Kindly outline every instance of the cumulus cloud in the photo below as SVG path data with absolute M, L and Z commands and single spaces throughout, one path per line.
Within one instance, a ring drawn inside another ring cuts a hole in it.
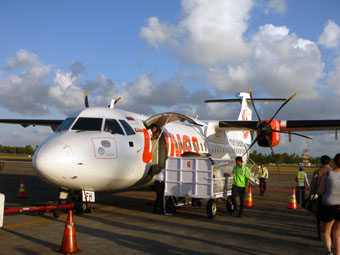
M 250 53 L 250 49 L 243 39 L 243 34 L 247 28 L 247 21 L 249 18 L 249 12 L 253 4 L 251 0 L 228 1 L 221 0 L 217 0 L 213 2 L 201 0 L 183 0 L 181 17 L 178 24 L 172 26 L 159 21 L 156 17 L 150 18 L 147 26 L 141 29 L 141 36 L 152 46 L 156 47 L 165 42 L 169 42 L 171 46 L 173 53 L 181 59 L 184 63 L 202 65 L 210 65 L 228 61 L 236 61 L 240 58 L 247 57 Z
M 0 73 L 0 103 L 12 112 L 18 112 L 22 114 L 35 116 L 49 113 L 48 112 L 48 101 L 46 96 L 48 92 L 48 88 L 44 83 L 44 81 L 48 75 L 51 69 L 50 65 L 46 66 L 41 63 L 36 55 L 25 50 L 19 50 L 14 57 L 11 58 L 6 64 L 6 69 L 11 71 L 17 68 L 22 68 L 26 70 L 18 75 L 10 75 L 5 78 L 3 72 Z M 39 98 L 39 100 L 35 99 Z
M 329 71 L 327 82 L 328 80 L 328 84 L 327 88 L 332 90 L 336 92 L 335 93 L 338 97 L 340 94 L 340 85 L 339 87 L 340 81 L 340 55 L 338 58 L 334 60 L 334 68 L 330 73 Z
M 265 91 L 273 96 L 281 96 L 286 94 L 286 91 L 302 92 L 302 97 L 315 97 L 317 94 L 314 87 L 319 78 L 323 76 L 324 63 L 321 62 L 321 55 L 317 46 L 314 42 L 297 37 L 294 33 L 289 33 L 289 29 L 284 26 L 276 26 L 269 24 L 260 27 L 258 32 L 254 34 L 249 43 L 253 50 L 254 54 L 241 63 L 224 66 L 213 67 L 206 69 L 206 74 L 211 84 L 220 90 L 225 92 L 230 91 L 234 93 L 241 89 L 245 89 L 250 85 L 256 84 L 256 89 Z M 310 93 L 303 93 L 307 90 Z
M 340 44 L 340 28 L 334 21 L 330 20 L 329 20 L 327 24 L 325 26 L 322 34 L 319 36 L 318 43 L 319 44 L 327 48 L 334 48 L 339 46 Z
M 202 97 L 201 93 L 189 92 L 182 84 L 182 78 L 174 78 L 169 81 L 155 81 L 153 75 L 148 75 L 142 74 L 138 80 L 128 82 L 121 84 L 116 84 L 109 78 L 102 74 L 98 74 L 94 79 L 82 80 L 82 76 L 85 71 L 85 68 L 82 63 L 76 61 L 72 62 L 67 70 L 56 69 L 53 73 L 49 65 L 43 65 L 39 60 L 38 56 L 25 50 L 19 50 L 17 54 L 6 63 L 6 70 L 15 70 L 21 67 L 24 71 L 20 74 L 15 74 L 5 77 L 4 73 L 0 73 L 0 104 L 11 111 L 33 116 L 44 115 L 49 112 L 50 107 L 55 107 L 61 112 L 67 115 L 74 111 L 84 107 L 84 92 L 88 90 L 90 106 L 99 106 L 104 107 L 110 104 L 111 99 L 122 97 L 122 99 L 119 103 L 119 108 L 140 113 L 149 114 L 155 113 L 155 107 L 171 107 L 175 105 L 186 104 L 189 97 L 192 104 L 200 104 L 203 100 L 199 102 L 195 99 L 194 93 Z M 51 79 L 53 82 L 46 82 Z
M 175 32 L 175 29 L 173 25 L 169 25 L 165 23 L 159 22 L 158 18 L 156 17 L 150 17 L 147 21 L 147 26 L 141 28 L 140 34 L 141 38 L 145 39 L 150 45 L 156 48 L 163 44 L 171 39 Z
M 268 9 L 274 11 L 276 13 L 283 14 L 285 13 L 287 9 L 286 4 L 286 0 L 269 0 L 267 4 Z

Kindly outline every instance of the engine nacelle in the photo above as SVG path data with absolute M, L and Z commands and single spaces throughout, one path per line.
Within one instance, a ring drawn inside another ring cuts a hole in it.
M 280 133 L 278 132 L 273 132 L 273 130 L 280 131 L 280 122 L 276 120 L 272 120 L 270 124 L 268 126 L 269 120 L 264 120 L 260 123 L 259 124 L 257 134 L 258 138 L 257 142 L 259 146 L 264 147 L 272 147 L 277 146 L 280 142 Z M 269 140 L 266 138 L 267 136 Z

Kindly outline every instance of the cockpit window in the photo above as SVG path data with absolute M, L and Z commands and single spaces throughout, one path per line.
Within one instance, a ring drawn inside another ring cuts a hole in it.
M 103 119 L 101 118 L 94 118 L 84 117 L 80 117 L 73 126 L 72 129 L 72 130 L 89 131 L 99 131 L 101 130 L 102 122 Z
M 57 131 L 59 131 L 68 130 L 74 121 L 75 119 L 75 117 L 71 118 L 68 118 L 63 121 L 56 130 Z
M 133 135 L 135 134 L 134 130 L 132 128 L 125 120 L 119 120 L 119 121 L 122 125 L 125 131 L 128 136 Z
M 109 132 L 113 134 L 117 134 L 124 135 L 123 129 L 122 129 L 117 120 L 113 119 L 106 119 L 105 121 L 104 130 L 105 132 Z

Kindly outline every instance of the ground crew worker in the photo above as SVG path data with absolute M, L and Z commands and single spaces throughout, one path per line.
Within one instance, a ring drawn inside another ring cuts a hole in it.
M 249 168 L 247 166 L 243 165 L 243 161 L 242 157 L 238 156 L 235 158 L 236 164 L 234 167 L 232 172 L 234 176 L 233 184 L 232 189 L 232 199 L 233 209 L 230 214 L 233 215 L 237 210 L 236 196 L 239 195 L 240 199 L 240 203 L 238 215 L 239 217 L 243 217 L 242 216 L 244 205 L 244 201 L 245 191 L 248 187 L 250 174 Z
M 154 203 L 153 212 L 163 214 L 164 212 L 163 199 L 164 201 L 164 168 L 156 177 L 154 185 L 155 187 L 156 195 L 156 199 Z
M 266 184 L 269 176 L 268 173 L 268 169 L 264 166 L 264 162 L 263 164 L 262 162 L 259 168 L 258 174 L 260 189 L 260 195 L 263 196 L 266 190 Z
M 308 180 L 307 175 L 303 170 L 304 170 L 304 167 L 302 166 L 299 167 L 299 172 L 297 172 L 295 180 L 296 180 L 296 199 L 297 203 L 304 201 L 305 197 L 305 192 L 306 188 L 309 188 L 309 184 Z M 300 191 L 301 193 L 302 196 L 300 196 Z M 302 200 L 299 199 L 302 198 Z

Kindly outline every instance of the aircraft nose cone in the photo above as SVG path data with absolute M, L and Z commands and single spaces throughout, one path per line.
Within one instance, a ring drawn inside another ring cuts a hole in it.
M 61 185 L 62 180 L 69 178 L 73 168 L 74 157 L 70 147 L 63 143 L 54 141 L 50 141 L 43 145 L 38 150 L 34 156 L 33 161 L 33 167 L 37 175 L 49 182 L 56 184 Z

